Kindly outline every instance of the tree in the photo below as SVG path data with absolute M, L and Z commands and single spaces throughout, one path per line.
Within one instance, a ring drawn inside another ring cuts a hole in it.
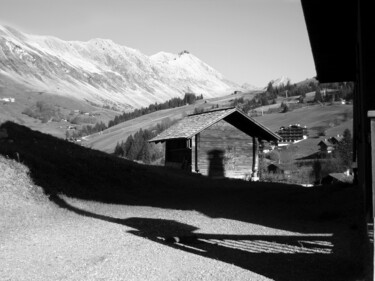
M 139 153 L 141 148 L 139 143 L 135 141 L 134 141 L 128 151 L 126 158 L 130 160 L 137 160 Z
M 320 183 L 321 181 L 321 175 L 322 169 L 321 162 L 319 160 L 315 160 L 313 164 L 313 172 L 315 180 L 316 183 Z
M 267 90 L 265 91 L 272 93 L 274 90 L 273 85 L 273 81 L 270 81 L 267 86 Z
M 341 141 L 337 144 L 335 151 L 335 157 L 338 158 L 341 164 L 343 169 L 350 169 L 352 164 L 353 156 L 353 142 L 350 130 L 349 129 L 345 129 L 343 133 L 343 137 Z
M 149 164 L 151 161 L 151 145 L 147 142 L 145 142 L 140 153 L 140 157 L 139 157 L 144 163 Z
M 65 137 L 66 135 L 66 139 L 70 139 L 71 135 L 71 132 L 68 130 L 66 130 Z
M 128 157 L 129 151 L 131 147 L 133 144 L 134 140 L 132 135 L 130 135 L 126 140 L 124 144 L 123 145 L 123 155 L 126 157 Z
M 306 95 L 305 94 L 301 94 L 298 100 L 299 100 L 299 103 L 304 103 L 304 100 Z
M 280 155 L 278 151 L 276 150 L 274 150 L 269 153 L 268 154 L 266 157 L 267 158 L 271 160 L 271 161 L 278 162 L 280 161 Z
M 314 101 L 317 102 L 322 102 L 323 100 L 322 95 L 320 90 L 316 90 L 315 93 Z
M 195 107 L 194 110 L 193 114 L 198 114 L 204 112 L 204 108 Z M 214 108 L 214 105 L 211 107 Z
M 281 113 L 285 113 L 288 112 L 289 108 L 287 104 L 284 102 L 282 102 L 280 106 L 281 110 Z
M 260 97 L 260 101 L 262 106 L 269 105 L 269 102 L 266 96 L 267 95 L 263 95 Z
M 124 151 L 122 145 L 123 144 L 117 143 L 115 149 L 114 154 L 117 156 L 122 156 L 124 155 Z

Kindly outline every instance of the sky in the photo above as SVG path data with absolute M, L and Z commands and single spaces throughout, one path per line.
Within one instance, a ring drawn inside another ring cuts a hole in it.
M 38 35 L 51 35 L 64 40 L 85 41 L 95 38 L 111 39 L 115 43 L 136 49 L 149 56 L 161 51 L 175 53 L 187 50 L 223 74 L 225 78 L 240 84 L 247 83 L 262 87 L 272 80 L 284 76 L 288 77 L 295 83 L 316 76 L 315 68 L 300 1 L 296 0 L 0 0 L 0 24 L 11 26 L 23 32 Z

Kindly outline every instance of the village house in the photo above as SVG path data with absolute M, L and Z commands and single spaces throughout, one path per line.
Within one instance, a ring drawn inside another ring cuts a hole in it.
M 337 136 L 334 136 L 328 139 L 328 141 L 332 143 L 333 145 L 337 145 L 343 138 L 343 136 L 339 135 L 335 135 Z
M 307 138 L 308 134 L 307 127 L 305 126 L 303 127 L 299 124 L 293 124 L 295 125 L 290 125 L 287 127 L 281 127 L 276 133 L 281 137 L 280 144 L 280 145 L 285 144 L 294 143 L 302 140 Z
M 334 145 L 327 139 L 323 139 L 325 140 L 321 140 L 318 144 L 319 148 L 320 146 L 319 151 L 322 153 L 328 154 L 332 153 L 333 149 L 334 151 Z
M 291 174 L 290 165 L 286 164 L 285 164 L 272 163 L 267 166 L 267 171 L 268 173 L 281 174 L 289 176 Z
M 4 98 L 0 98 L 0 101 L 2 101 L 6 103 L 14 103 L 15 102 L 15 98 L 8 97 L 10 98 L 5 97 Z
M 215 178 L 227 177 L 232 178 L 246 178 L 251 177 L 252 180 L 258 180 L 259 154 L 259 144 L 260 140 L 271 141 L 277 142 L 280 138 L 279 136 L 241 111 L 233 107 L 217 109 L 206 112 L 190 115 L 180 121 L 154 138 L 149 142 L 165 142 L 165 166 L 170 167 L 174 167 L 198 173 Z
M 329 154 L 330 154 L 335 150 L 335 146 L 341 141 L 343 137 L 339 135 L 335 136 L 334 136 L 327 139 L 321 140 L 318 144 L 321 155 L 322 156 Z

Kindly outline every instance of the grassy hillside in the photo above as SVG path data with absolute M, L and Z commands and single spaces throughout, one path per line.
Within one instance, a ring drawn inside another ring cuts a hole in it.
M 290 145 L 288 149 L 292 152 L 292 159 L 296 159 L 308 156 L 318 151 L 318 143 L 322 140 L 329 137 L 335 136 L 338 134 L 342 135 L 343 131 L 346 129 L 353 130 L 353 110 L 351 105 L 333 104 L 335 105 L 314 105 L 294 110 L 290 112 L 267 114 L 263 116 L 255 117 L 255 119 L 269 128 L 273 131 L 277 131 L 282 126 L 288 126 L 291 124 L 299 124 L 308 128 L 309 138 L 300 142 Z M 325 136 L 318 136 L 319 131 L 325 131 Z
M 352 105 L 333 104 L 335 105 L 314 105 L 297 109 L 293 111 L 284 113 L 278 113 L 266 114 L 263 116 L 255 117 L 255 119 L 272 130 L 273 131 L 277 131 L 282 126 L 286 126 L 297 123 L 303 126 L 307 126 L 312 133 L 311 136 L 315 136 L 316 130 L 321 127 L 330 128 L 345 124 L 349 127 L 353 116 Z
M 307 151 L 303 151 L 303 156 L 310 151 L 314 153 L 317 149 L 317 143 L 321 140 L 316 137 L 318 131 L 324 128 L 327 136 L 333 136 L 337 134 L 341 134 L 347 128 L 352 129 L 352 105 L 347 105 L 335 104 L 323 106 L 319 105 L 314 105 L 298 109 L 284 113 L 278 113 L 266 114 L 263 116 L 255 117 L 255 119 L 273 131 L 277 131 L 280 127 L 298 123 L 309 128 L 310 137 L 315 138 L 307 144 L 306 142 Z M 84 143 L 88 146 L 108 153 L 112 153 L 117 143 L 125 140 L 129 135 L 133 134 L 140 129 L 146 129 L 154 126 L 159 122 L 166 118 L 173 119 L 179 119 L 193 112 L 195 107 L 204 107 L 209 108 L 219 100 L 213 102 L 207 99 L 207 103 L 201 101 L 195 105 L 188 106 L 155 112 L 117 125 L 104 131 L 100 134 L 89 136 Z M 230 95 L 229 99 L 222 100 L 222 105 L 228 105 L 228 103 L 234 97 Z
M 36 102 L 41 101 L 57 108 L 66 116 L 72 111 L 77 110 L 85 112 L 95 113 L 97 121 L 102 121 L 106 123 L 120 113 L 119 112 L 95 106 L 79 100 L 78 99 L 68 98 L 50 93 L 46 92 L 35 91 L 22 85 L 16 83 L 9 79 L 5 79 L 0 75 L 0 99 L 5 98 L 15 98 L 15 103 L 8 103 L 0 101 L 0 122 L 7 121 L 7 120 L 19 123 L 36 130 L 60 137 L 65 137 L 65 132 L 68 125 L 67 122 L 54 122 L 42 123 L 40 120 L 32 118 L 22 113 L 28 108 L 35 106 Z

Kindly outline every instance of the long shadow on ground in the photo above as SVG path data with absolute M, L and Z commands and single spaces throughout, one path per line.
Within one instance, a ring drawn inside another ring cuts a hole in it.
M 61 207 L 83 216 L 89 217 L 134 228 L 127 233 L 151 240 L 157 243 L 194 254 L 232 264 L 275 280 L 356 280 L 362 274 L 357 264 L 349 260 L 340 258 L 336 253 L 338 243 L 337 238 L 331 235 L 259 235 L 237 235 L 196 233 L 197 227 L 171 220 L 143 218 L 137 217 L 122 219 L 96 214 L 73 206 L 57 195 L 52 195 L 51 200 Z
M 186 174 L 182 171 L 174 171 L 163 168 L 141 165 L 81 146 L 41 133 L 11 122 L 5 122 L 0 128 L 7 131 L 8 137 L 0 140 L 0 154 L 24 163 L 30 170 L 30 175 L 35 183 L 43 188 L 52 201 L 62 207 L 82 215 L 129 226 L 135 229 L 132 233 L 169 246 L 238 265 L 278 280 L 351 280 L 353 275 L 361 273 L 363 250 L 366 243 L 358 189 L 350 187 L 307 189 L 291 185 L 264 183 L 250 183 L 238 180 L 213 180 L 197 175 Z M 173 236 L 185 229 L 184 237 L 195 237 L 194 226 L 180 227 L 179 222 L 167 221 L 151 221 L 145 218 L 123 220 L 104 216 L 77 209 L 61 199 L 57 194 L 63 194 L 70 197 L 107 203 L 150 206 L 171 209 L 194 210 L 213 218 L 223 218 L 252 223 L 274 228 L 302 233 L 324 233 L 328 235 L 321 244 L 315 244 L 316 237 L 306 239 L 311 243 L 304 243 L 306 237 L 255 237 L 250 235 L 245 237 L 221 237 L 208 234 L 204 237 L 195 238 L 188 243 L 168 243 L 168 237 Z M 300 250 L 312 246 L 322 250 L 333 244 L 332 253 L 308 253 Z M 343 250 L 348 247 L 349 256 L 342 260 L 335 253 Z M 158 237 L 152 230 L 154 226 L 166 224 Z M 267 244 L 271 248 L 280 249 L 273 252 L 263 251 Z M 288 253 L 282 252 L 283 245 L 289 249 L 295 249 Z M 175 229 L 174 233 L 166 233 L 166 229 Z M 328 278 L 318 278 L 317 272 Z M 258 247 L 254 241 L 262 241 Z M 213 240 L 218 240 L 216 244 L 208 242 Z M 342 278 L 333 278 L 334 274 Z

